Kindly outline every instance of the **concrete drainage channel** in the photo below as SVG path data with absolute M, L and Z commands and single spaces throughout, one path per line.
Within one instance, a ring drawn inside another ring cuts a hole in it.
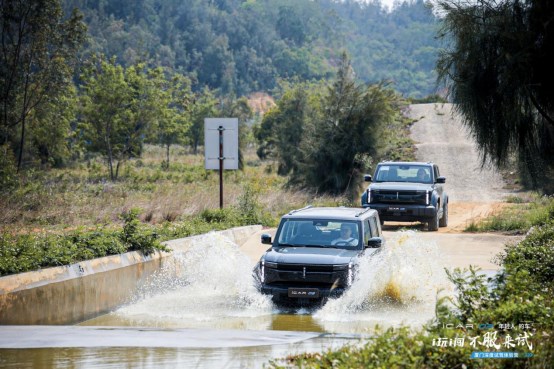
M 0 325 L 59 325 L 74 324 L 111 311 L 127 302 L 129 298 L 141 287 L 150 276 L 170 261 L 173 253 L 159 252 L 146 256 L 139 252 L 130 252 L 123 254 L 85 261 L 67 266 L 49 268 L 42 270 L 0 277 Z M 252 235 L 262 229 L 260 225 L 234 228 L 216 233 L 226 237 L 240 246 Z M 199 235 L 165 242 L 165 244 L 174 251 L 185 251 L 203 235 Z

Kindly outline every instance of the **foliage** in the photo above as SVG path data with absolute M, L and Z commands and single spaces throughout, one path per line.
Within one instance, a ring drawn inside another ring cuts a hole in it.
M 7 144 L 3 144 L 5 145 L 0 146 L 0 186 L 1 192 L 8 192 L 15 187 L 18 183 L 16 163 L 15 159 L 11 150 Z
M 122 215 L 124 222 L 123 229 L 120 231 L 99 226 L 92 230 L 80 229 L 63 234 L 47 233 L 14 235 L 7 233 L 0 234 L 0 275 L 25 272 L 47 267 L 66 265 L 90 259 L 132 251 L 141 251 L 145 256 L 157 250 L 166 250 L 165 246 L 160 244 L 156 233 L 138 221 L 138 211 L 134 209 Z
M 195 94 L 195 102 L 190 111 L 191 119 L 191 125 L 188 136 L 189 142 L 193 149 L 194 154 L 198 154 L 198 148 L 204 140 L 204 119 L 208 117 L 215 117 L 217 114 L 217 100 L 211 90 L 205 87 L 204 90 Z
M 436 103 L 447 103 L 448 101 L 447 99 L 440 95 L 436 94 L 432 94 L 421 98 L 410 98 L 408 99 L 411 104 L 417 104 Z
M 47 111 L 54 112 L 57 99 L 65 96 L 65 91 L 71 84 L 71 77 L 76 59 L 76 54 L 84 41 L 86 30 L 80 13 L 75 11 L 69 17 L 65 17 L 59 0 L 46 1 L 30 0 L 28 1 L 2 1 L 1 6 L 1 14 L 0 23 L 1 33 L 0 61 L 0 142 L 4 144 L 9 142 L 11 147 L 17 154 L 17 169 L 21 168 L 28 138 L 27 133 L 29 123 L 36 123 L 40 116 L 35 114 L 37 109 L 42 112 Z M 58 124 L 62 125 L 67 123 L 51 121 L 46 123 L 55 129 Z M 34 138 L 40 140 L 40 133 Z M 37 150 L 42 148 L 38 143 Z
M 383 80 L 391 81 L 396 89 L 406 96 L 422 97 L 434 92 L 436 76 L 433 68 L 440 45 L 434 37 L 439 21 L 424 0 L 403 2 L 388 12 L 378 2 L 319 0 L 261 0 L 253 1 L 231 0 L 206 1 L 198 0 L 144 0 L 137 2 L 114 0 L 95 2 L 80 0 L 63 0 L 66 13 L 75 7 L 82 11 L 90 33 L 90 41 L 84 55 L 100 52 L 115 57 L 126 67 L 145 61 L 151 67 L 161 66 L 185 74 L 198 84 L 197 90 L 207 87 L 224 95 L 244 96 L 252 92 L 273 90 L 280 79 L 297 78 L 302 81 L 326 79 L 331 76 L 343 49 L 353 56 L 353 64 L 361 81 L 373 83 Z
M 508 246 L 500 261 L 504 268 L 493 280 L 483 277 L 477 270 L 463 271 L 458 270 L 448 275 L 458 289 L 458 296 L 453 306 L 442 300 L 437 304 L 437 319 L 422 330 L 413 332 L 405 328 L 395 329 L 391 328 L 361 344 L 314 354 L 309 353 L 290 356 L 285 359 L 271 361 L 270 368 L 398 368 L 412 367 L 435 368 L 454 367 L 477 368 L 548 368 L 554 361 L 554 338 L 552 334 L 554 301 L 551 297 L 554 292 L 554 223 L 551 222 L 531 231 L 525 240 L 516 245 Z M 453 340 L 460 336 L 481 336 L 491 331 L 478 327 L 484 323 L 493 325 L 499 335 L 495 343 L 499 344 L 509 335 L 513 338 L 527 333 L 529 346 L 514 342 L 514 347 L 494 349 L 488 351 L 507 351 L 533 354 L 532 358 L 502 359 L 471 359 L 471 353 L 475 351 L 467 341 L 461 346 L 441 347 L 433 342 L 438 339 Z M 510 329 L 499 328 L 509 324 L 514 326 Z M 520 327 L 525 323 L 530 324 L 530 328 Z M 472 324 L 474 328 L 467 328 L 467 324 Z M 463 328 L 447 328 L 446 325 Z
M 348 57 L 344 53 L 336 77 L 331 85 L 321 92 L 309 85 L 299 85 L 284 93 L 276 108 L 269 111 L 264 117 L 257 136 L 261 144 L 257 153 L 263 158 L 268 157 L 277 160 L 279 164 L 278 170 L 279 174 L 290 174 L 290 184 L 313 189 L 319 192 L 335 194 L 348 193 L 351 199 L 358 195 L 359 188 L 363 174 L 371 168 L 374 159 L 388 153 L 390 142 L 396 150 L 404 145 L 398 138 L 407 137 L 402 126 L 403 119 L 400 113 L 403 103 L 399 96 L 383 84 L 365 86 L 357 84 Z M 388 140 L 389 135 L 395 135 L 397 140 Z M 404 159 L 409 155 L 402 155 Z
M 263 159 L 269 158 L 278 161 L 277 171 L 281 175 L 286 175 L 298 171 L 298 163 L 302 155 L 300 144 L 306 135 L 305 130 L 310 120 L 317 119 L 317 116 L 323 113 L 320 105 L 320 92 L 325 86 L 321 84 L 307 83 L 300 83 L 290 86 L 285 86 L 286 90 L 281 98 L 277 101 L 277 105 L 266 113 L 263 118 L 260 126 L 255 133 L 259 146 L 257 152 L 259 157 Z
M 125 69 L 115 63 L 115 60 L 106 61 L 101 57 L 92 62 L 83 74 L 83 92 L 81 96 L 82 107 L 81 112 L 83 139 L 88 150 L 102 154 L 107 160 L 111 180 L 118 179 L 120 164 L 132 158 L 140 156 L 145 140 L 166 146 L 166 157 L 165 166 L 169 166 L 169 149 L 172 144 L 183 143 L 190 124 L 190 118 L 188 113 L 191 108 L 192 93 L 190 89 L 190 81 L 182 75 L 166 76 L 161 68 L 149 69 L 141 64 Z
M 159 144 L 166 147 L 166 159 L 163 165 L 167 168 L 170 163 L 170 149 L 171 145 L 178 145 L 184 143 L 191 123 L 190 112 L 193 101 L 193 93 L 191 89 L 191 83 L 190 79 L 182 75 L 178 74 L 165 78 L 162 68 L 157 68 L 148 72 L 152 84 L 152 88 L 150 92 L 152 101 L 151 108 L 155 112 L 152 118 L 151 142 Z
M 546 0 L 522 1 L 517 0 L 501 1 L 488 0 L 472 3 L 447 0 L 438 2 L 445 16 L 441 36 L 452 40 L 449 48 L 441 54 L 437 65 L 439 77 L 447 86 L 451 96 L 482 152 L 484 161 L 489 159 L 499 166 L 506 164 L 513 152 L 530 176 L 532 186 L 548 193 L 554 191 L 551 185 L 554 172 L 554 97 L 551 87 L 554 75 L 546 65 L 554 56 L 554 26 L 551 21 L 554 14 L 554 3 Z
M 157 233 L 154 230 L 141 227 L 141 223 L 138 218 L 139 213 L 139 209 L 131 209 L 131 210 L 121 215 L 121 217 L 124 222 L 121 239 L 127 245 L 130 251 L 141 251 L 143 254 L 148 255 L 158 249 L 166 250 L 159 242 Z

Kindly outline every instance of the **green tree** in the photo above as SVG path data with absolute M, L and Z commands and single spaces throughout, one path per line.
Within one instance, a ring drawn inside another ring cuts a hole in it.
M 441 54 L 437 65 L 440 80 L 446 84 L 451 96 L 482 153 L 484 162 L 489 160 L 500 166 L 505 165 L 513 153 L 529 171 L 532 185 L 553 193 L 554 163 L 554 73 L 549 65 L 554 57 L 554 2 L 545 0 L 522 1 L 518 0 L 501 1 L 484 0 L 477 3 L 461 3 L 457 1 L 440 1 L 439 5 L 444 12 L 444 26 L 441 32 L 442 37 L 451 41 L 449 48 Z
M 145 135 L 151 126 L 159 111 L 154 97 L 155 85 L 148 76 L 148 71 L 141 64 L 125 69 L 115 63 L 115 58 L 108 61 L 101 58 L 95 58 L 91 64 L 86 68 L 82 76 L 83 84 L 83 92 L 81 96 L 82 115 L 82 126 L 87 149 L 93 152 L 97 152 L 106 157 L 111 180 L 116 180 L 119 173 L 120 165 L 130 158 L 140 156 Z
M 76 157 L 79 153 L 77 147 L 73 144 L 75 133 L 71 126 L 75 123 L 78 106 L 78 97 L 75 85 L 69 84 L 67 88 L 54 97 L 46 96 L 43 103 L 36 107 L 30 116 L 29 135 L 30 147 L 35 151 L 31 154 L 38 159 L 43 166 L 54 166 L 59 167 L 67 163 L 72 157 Z
M 184 143 L 186 135 L 191 124 L 190 119 L 190 113 L 193 97 L 190 79 L 180 74 L 176 74 L 169 79 L 165 77 L 160 68 L 156 68 L 150 77 L 153 83 L 152 97 L 155 101 L 156 110 L 159 110 L 154 120 L 154 127 L 153 131 L 155 136 L 155 142 L 161 144 L 166 150 L 166 160 L 163 164 L 169 168 L 170 158 L 170 149 L 171 145 L 180 144 Z
M 257 154 L 262 159 L 270 158 L 277 161 L 278 165 L 277 170 L 279 175 L 285 175 L 293 173 L 298 170 L 298 164 L 301 158 L 300 144 L 305 136 L 305 128 L 308 119 L 312 119 L 321 112 L 317 105 L 317 99 L 311 98 L 323 87 L 320 85 L 299 83 L 291 87 L 287 87 L 283 95 L 277 102 L 276 106 L 267 112 L 264 116 L 260 126 L 255 135 L 259 143 Z
M 383 150 L 390 150 L 388 142 L 380 143 L 379 139 L 387 137 L 386 130 L 402 120 L 400 112 L 403 102 L 395 92 L 383 84 L 361 85 L 355 81 L 349 58 L 344 52 L 334 82 L 329 86 L 321 84 L 298 84 L 286 90 L 276 107 L 267 112 L 256 134 L 259 143 L 258 154 L 261 158 L 270 158 L 278 160 L 278 174 L 289 175 L 289 184 L 313 189 L 320 192 L 357 196 L 363 173 L 370 169 L 373 159 L 380 156 Z M 398 130 L 397 135 L 403 132 Z
M 75 11 L 65 20 L 59 0 L 32 0 L 24 1 L 4 0 L 0 2 L 1 12 L 0 27 L 2 33 L 0 39 L 2 44 L 0 48 L 0 140 L 4 143 L 12 141 L 12 146 L 18 150 L 17 169 L 21 168 L 25 148 L 26 136 L 29 115 L 42 104 L 52 103 L 58 95 L 71 85 L 71 78 L 77 51 L 83 43 L 86 31 L 80 12 Z M 19 131 L 17 143 L 12 130 L 18 127 Z
M 298 166 L 298 170 L 293 173 L 291 181 L 310 187 L 322 192 L 337 194 L 345 193 L 353 199 L 358 193 L 363 175 L 369 168 L 373 157 L 378 155 L 378 140 L 382 129 L 395 120 L 400 120 L 401 99 L 395 92 L 382 84 L 360 85 L 356 83 L 349 58 L 343 53 L 335 80 L 328 90 L 322 101 L 323 113 L 316 116 L 320 118 L 305 126 L 305 130 L 300 147 L 302 154 Z
M 217 100 L 212 92 L 207 87 L 200 92 L 196 93 L 191 108 L 191 125 L 187 137 L 193 149 L 194 155 L 198 154 L 198 147 L 204 142 L 204 119 L 208 117 L 213 117 L 217 115 Z

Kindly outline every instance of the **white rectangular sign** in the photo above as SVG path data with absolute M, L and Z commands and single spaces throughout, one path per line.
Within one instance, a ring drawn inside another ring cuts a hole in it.
M 238 118 L 205 118 L 204 133 L 205 131 L 205 169 L 214 169 L 218 170 L 220 165 L 220 132 L 222 132 L 223 156 L 223 169 L 228 170 L 234 170 L 238 169 L 239 158 L 238 157 Z

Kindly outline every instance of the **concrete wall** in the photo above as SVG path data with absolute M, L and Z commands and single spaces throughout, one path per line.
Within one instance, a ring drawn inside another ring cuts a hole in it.
M 146 256 L 139 252 L 131 252 L 119 255 L 110 256 L 65 266 L 0 277 L 0 325 L 56 325 L 77 323 L 110 311 L 127 302 L 138 288 L 171 257 L 171 253 L 159 252 Z M 261 230 L 261 225 L 240 227 L 218 232 L 240 246 L 247 241 L 249 237 Z M 173 251 L 184 251 L 203 235 L 164 242 Z

